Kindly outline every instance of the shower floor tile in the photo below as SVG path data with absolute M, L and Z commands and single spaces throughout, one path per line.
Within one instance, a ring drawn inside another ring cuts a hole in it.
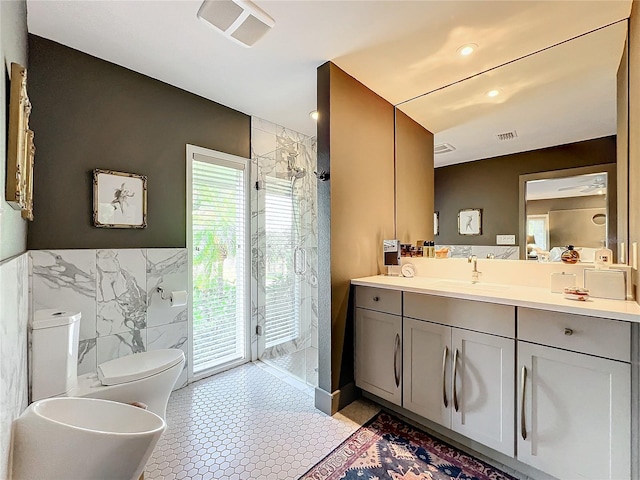
M 167 408 L 167 428 L 146 468 L 145 479 L 192 479 L 199 480 L 223 478 L 233 480 L 255 479 L 276 480 L 297 479 L 312 466 L 328 454 L 379 410 L 378 406 L 363 400 L 356 401 L 331 418 L 315 409 L 313 398 L 305 392 L 254 364 L 247 364 L 189 385 L 173 393 Z
M 286 371 L 310 385 L 317 386 L 318 382 L 318 375 L 317 371 L 318 363 L 318 353 L 317 348 L 312 347 L 308 347 L 298 351 L 285 354 L 272 359 L 265 359 L 264 362 Z

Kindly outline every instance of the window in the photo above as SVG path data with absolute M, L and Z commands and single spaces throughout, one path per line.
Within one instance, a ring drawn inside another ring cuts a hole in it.
M 193 337 L 192 354 L 192 366 L 194 374 L 215 368 L 227 363 L 246 359 L 247 352 L 248 327 L 247 288 L 247 214 L 247 165 L 245 160 L 189 146 L 191 188 L 190 193 L 191 204 L 190 233 L 193 301 L 192 306 L 192 333 Z

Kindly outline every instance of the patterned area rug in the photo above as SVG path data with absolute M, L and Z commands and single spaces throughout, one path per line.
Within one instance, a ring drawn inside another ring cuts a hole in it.
M 515 480 L 513 477 L 421 431 L 386 413 L 380 413 L 351 436 L 330 454 L 299 479 L 302 480 L 446 480 Z

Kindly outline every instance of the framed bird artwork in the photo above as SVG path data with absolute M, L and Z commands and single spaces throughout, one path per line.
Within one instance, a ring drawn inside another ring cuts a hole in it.
M 93 210 L 93 223 L 95 227 L 112 228 L 147 228 L 147 177 L 142 175 L 99 169 L 93 169 L 93 189 L 94 193 Z

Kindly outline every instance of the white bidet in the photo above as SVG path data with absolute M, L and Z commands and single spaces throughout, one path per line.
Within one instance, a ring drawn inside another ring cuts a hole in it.
M 13 480 L 133 480 L 139 478 L 166 426 L 165 421 L 154 413 L 129 405 L 101 399 L 66 397 L 60 397 L 40 400 L 30 405 L 15 422 L 13 436 Z

